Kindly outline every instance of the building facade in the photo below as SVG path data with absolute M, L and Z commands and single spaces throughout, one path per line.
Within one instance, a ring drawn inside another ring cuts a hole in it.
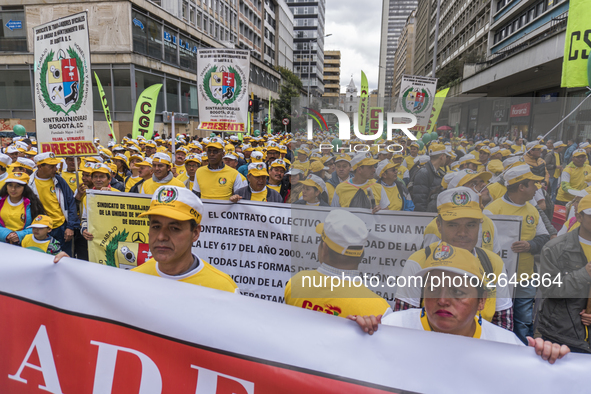
M 323 97 L 333 97 L 338 98 L 340 94 L 340 74 L 341 56 L 341 52 L 337 50 L 326 50 L 324 53 L 324 92 Z
M 415 33 L 415 28 L 416 10 L 413 11 L 408 18 L 401 34 L 399 44 L 396 51 L 395 58 L 395 78 L 392 87 L 392 97 L 390 110 L 395 109 L 395 101 L 399 96 L 402 77 L 404 75 L 414 75 L 414 55 Z
M 396 51 L 402 31 L 411 12 L 417 8 L 417 0 L 383 0 L 381 29 L 380 56 L 378 83 L 378 91 L 380 96 L 385 98 L 385 106 L 389 108 L 391 95 L 395 77 L 395 65 L 396 61 L 395 56 Z
M 138 97 L 145 88 L 158 83 L 164 84 L 158 96 L 155 130 L 166 135 L 170 125 L 163 123 L 162 111 L 188 113 L 188 124 L 177 124 L 177 132 L 196 135 L 199 122 L 196 74 L 196 53 L 199 48 L 236 47 L 240 45 L 237 1 L 204 1 L 198 4 L 194 2 L 130 0 L 119 1 L 64 3 L 58 0 L 51 0 L 23 6 L 1 6 L 1 16 L 23 21 L 22 29 L 15 31 L 15 39 L 0 41 L 0 128 L 8 128 L 17 123 L 23 124 L 28 131 L 35 132 L 35 111 L 33 66 L 34 58 L 33 27 L 61 17 L 88 10 L 89 37 L 92 60 L 91 71 L 97 74 L 105 91 L 113 120 L 116 137 L 131 133 L 133 114 Z M 251 59 L 249 91 L 263 98 L 278 97 L 280 85 L 280 74 L 254 54 Z M 109 132 L 93 77 L 93 95 L 95 123 L 95 135 L 105 141 Z
M 325 25 L 325 4 L 326 0 L 311 1 L 307 0 L 287 0 L 287 3 L 293 14 L 295 19 L 294 60 L 294 73 L 299 76 L 305 89 L 309 88 L 311 95 L 320 96 L 324 93 L 323 72 L 324 74 L 324 47 Z

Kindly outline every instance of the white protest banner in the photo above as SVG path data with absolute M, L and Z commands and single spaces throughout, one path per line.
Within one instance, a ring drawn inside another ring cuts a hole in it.
M 202 233 L 193 248 L 193 253 L 231 276 L 239 287 L 242 294 L 276 302 L 283 302 L 285 285 L 293 275 L 303 270 L 317 269 L 317 253 L 320 237 L 315 230 L 333 208 L 329 208 L 245 201 L 234 204 L 226 201 L 204 200 L 205 213 L 202 222 Z M 95 237 L 89 245 L 90 261 L 123 268 L 132 268 L 144 262 L 151 257 L 148 245 L 148 226 L 146 218 L 136 218 L 149 204 L 149 196 L 133 194 L 90 191 L 87 198 L 89 217 L 89 230 Z M 394 299 L 396 277 L 401 274 L 407 258 L 422 247 L 424 231 L 435 215 L 430 213 L 395 211 L 382 211 L 375 216 L 363 209 L 347 208 L 364 221 L 370 233 L 359 269 L 368 276 L 367 286 L 391 303 Z M 517 255 L 511 252 L 510 246 L 519 236 L 520 222 L 511 217 L 500 216 L 496 219 L 498 236 L 504 236 L 502 247 L 505 263 L 509 272 L 515 269 Z
M 398 99 L 396 112 L 405 112 L 415 115 L 417 119 L 417 124 L 409 130 L 417 132 L 424 132 L 427 128 L 431 114 L 436 92 L 437 78 L 433 78 L 420 76 L 403 75 L 400 90 L 400 95 Z
M 57 393 L 222 394 L 377 393 L 394 392 L 417 393 L 582 393 L 588 390 L 585 374 L 591 369 L 591 357 L 570 353 L 553 365 L 537 356 L 532 348 L 458 336 L 383 326 L 372 337 L 362 332 L 356 323 L 342 318 L 280 304 L 270 303 L 226 292 L 70 259 L 54 264 L 52 256 L 2 243 L 0 247 L 0 337 L 7 339 L 0 342 L 0 392 L 30 394 L 42 392 Z
M 250 70 L 250 52 L 246 50 L 224 49 L 199 49 L 197 53 L 197 81 L 199 93 L 199 112 L 200 122 L 199 129 L 211 131 L 245 133 L 246 129 L 248 112 L 248 89 Z
M 36 130 L 40 153 L 51 152 L 58 156 L 86 156 L 98 154 L 94 144 L 92 78 L 90 71 L 90 55 L 87 16 L 86 11 L 49 22 L 34 28 L 35 73 Z
M 514 287 L 514 283 L 519 282 L 519 278 L 516 278 L 517 273 L 519 253 L 512 252 L 511 246 L 513 243 L 521 239 L 521 227 L 523 218 L 520 216 L 495 215 L 491 217 L 497 229 L 495 236 L 501 246 L 500 256 L 503 260 L 507 274 L 507 285 L 509 288 L 509 294 L 513 295 Z M 499 286 L 504 285 L 501 282 Z M 515 279 L 511 280 L 515 276 Z

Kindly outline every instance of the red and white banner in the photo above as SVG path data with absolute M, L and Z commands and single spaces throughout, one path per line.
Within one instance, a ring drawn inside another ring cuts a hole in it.
M 441 334 L 382 326 L 373 337 L 362 333 L 355 323 L 342 318 L 119 269 L 70 259 L 53 265 L 51 256 L 5 244 L 0 244 L 0 364 L 0 393 L 53 393 L 194 394 L 360 393 L 409 392 L 423 393 L 584 392 L 589 389 L 584 377 L 591 368 L 591 358 L 571 353 L 553 366 L 535 356 L 533 349 Z

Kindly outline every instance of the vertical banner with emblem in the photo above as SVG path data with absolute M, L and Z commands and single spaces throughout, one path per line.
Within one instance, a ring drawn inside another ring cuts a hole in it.
M 368 92 L 369 90 L 367 77 L 363 71 L 361 71 L 361 86 L 358 111 L 358 124 L 360 133 L 365 133 L 367 120 L 368 100 L 369 102 Z
M 57 156 L 84 156 L 97 154 L 97 150 L 93 142 L 94 137 L 93 120 L 93 102 L 90 66 L 90 58 L 87 13 L 83 12 L 52 21 L 33 28 L 35 59 L 36 131 L 39 144 L 39 152 L 52 152 Z
M 428 77 L 403 75 L 401 83 L 400 94 L 397 105 L 396 112 L 405 112 L 415 115 L 417 119 L 417 124 L 409 131 L 420 132 L 425 132 L 427 128 L 433 105 L 437 82 L 437 78 L 432 78 Z
M 248 104 L 248 91 L 250 63 L 250 52 L 246 50 L 222 49 L 202 49 L 197 52 L 197 79 L 199 95 L 199 108 L 200 122 L 199 129 L 211 131 L 238 132 L 245 132 L 247 128 Z
M 588 74 L 589 53 L 591 50 L 591 45 L 589 42 L 589 16 L 591 13 L 591 3 L 586 0 L 571 0 L 569 4 L 569 11 L 563 60 L 561 86 L 569 88 L 589 86 L 591 82 L 590 78 L 591 70 Z

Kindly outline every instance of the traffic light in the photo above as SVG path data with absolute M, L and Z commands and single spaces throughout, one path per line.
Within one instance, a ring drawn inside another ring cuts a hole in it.
M 254 101 L 253 99 L 249 99 L 248 104 L 248 112 L 253 112 Z
M 260 102 L 259 98 L 255 96 L 253 104 L 253 111 L 254 113 L 258 113 L 260 110 Z

